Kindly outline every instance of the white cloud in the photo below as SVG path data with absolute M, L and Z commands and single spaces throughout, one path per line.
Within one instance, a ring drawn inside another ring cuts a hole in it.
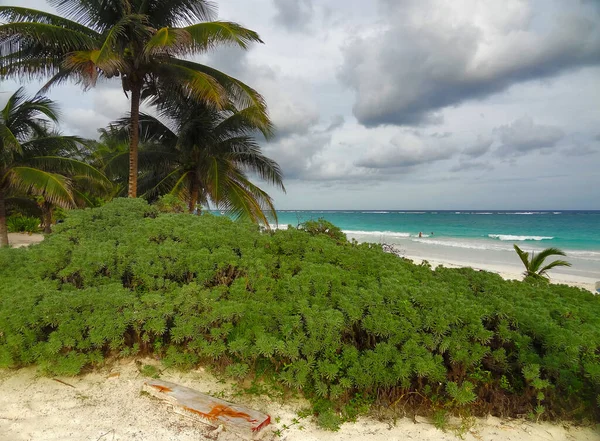
M 527 115 L 514 121 L 510 124 L 501 126 L 493 131 L 498 134 L 502 144 L 496 152 L 500 155 L 506 155 L 510 154 L 515 155 L 525 154 L 537 150 L 553 149 L 564 136 L 564 132 L 560 128 L 552 126 L 534 123 L 533 119 Z

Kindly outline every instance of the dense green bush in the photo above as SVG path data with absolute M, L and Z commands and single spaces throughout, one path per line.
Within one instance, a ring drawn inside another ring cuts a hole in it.
M 13 215 L 8 217 L 6 222 L 8 231 L 11 232 L 25 232 L 32 233 L 40 231 L 40 218 L 18 215 Z
M 165 194 L 167 195 L 160 196 L 154 204 L 157 208 L 159 212 L 166 213 L 182 213 L 186 212 L 188 208 L 185 202 L 180 199 L 176 196 L 171 194 Z
M 101 363 L 109 355 L 158 354 L 167 365 L 185 367 L 210 362 L 238 379 L 258 373 L 292 389 L 302 390 L 328 424 L 355 415 L 359 403 L 399 402 L 425 410 L 461 409 L 475 414 L 561 416 L 572 418 L 598 417 L 597 399 L 600 392 L 600 300 L 587 291 L 561 285 L 538 285 L 502 280 L 498 275 L 466 269 L 428 269 L 384 253 L 378 245 L 348 243 L 312 228 L 262 232 L 257 227 L 210 215 L 162 214 L 142 200 L 118 199 L 100 208 L 70 212 L 66 222 L 40 245 L 24 249 L 0 249 L 0 366 L 21 366 L 35 362 L 50 372 L 72 374 Z

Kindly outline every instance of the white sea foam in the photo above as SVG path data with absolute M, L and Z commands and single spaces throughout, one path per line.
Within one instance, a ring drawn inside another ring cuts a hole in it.
M 387 214 L 390 212 L 388 211 L 364 211 L 361 213 L 368 214 Z
M 475 212 L 477 213 L 473 213 L 471 214 L 482 215 L 492 215 L 495 213 L 489 212 Z
M 403 232 L 381 231 L 372 231 L 350 230 L 343 230 L 343 233 L 358 236 L 375 236 L 379 237 L 383 236 L 396 237 L 405 238 L 412 237 L 410 233 Z
M 492 234 L 488 234 L 488 238 L 489 237 L 493 239 L 498 239 L 502 241 L 523 241 L 532 240 L 537 241 L 554 239 L 554 237 L 544 236 L 530 236 L 512 235 Z
M 591 251 L 573 250 L 565 250 L 566 255 L 581 258 L 585 258 L 591 260 L 599 260 L 600 262 L 600 252 Z
M 493 250 L 504 251 L 512 249 L 506 245 L 495 245 L 492 243 L 484 243 L 472 241 L 439 240 L 435 239 L 426 239 L 416 238 L 411 241 L 432 245 L 437 245 L 456 248 L 470 249 L 485 250 Z

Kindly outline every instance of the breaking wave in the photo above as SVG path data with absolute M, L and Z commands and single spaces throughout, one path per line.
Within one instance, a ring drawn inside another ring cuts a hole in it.
M 493 239 L 497 239 L 503 241 L 526 241 L 531 240 L 536 241 L 547 240 L 551 240 L 555 237 L 545 236 L 530 236 L 512 235 L 492 234 L 488 234 L 488 238 L 489 237 Z

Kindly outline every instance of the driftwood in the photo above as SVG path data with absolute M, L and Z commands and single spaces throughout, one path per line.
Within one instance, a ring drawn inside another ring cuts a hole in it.
M 270 424 L 270 416 L 254 410 L 206 395 L 189 388 L 161 380 L 149 380 L 144 383 L 142 390 L 172 405 L 174 411 L 185 416 L 191 417 L 198 421 L 213 427 L 223 426 L 225 430 L 233 432 L 247 439 L 257 439 L 261 437 L 264 431 L 263 429 Z

